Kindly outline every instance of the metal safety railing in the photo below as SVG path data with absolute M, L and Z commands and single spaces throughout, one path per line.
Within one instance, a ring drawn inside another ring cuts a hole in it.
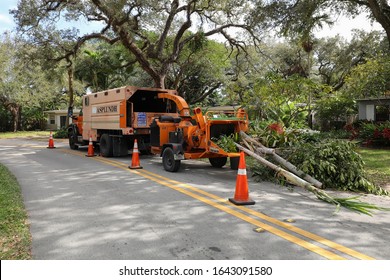
M 205 116 L 207 120 L 231 120 L 244 121 L 248 119 L 248 116 L 245 110 L 240 109 L 236 111 L 210 111 L 206 112 Z

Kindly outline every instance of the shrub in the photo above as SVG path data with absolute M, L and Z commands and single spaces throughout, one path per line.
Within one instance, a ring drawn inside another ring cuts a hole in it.
M 63 138 L 68 138 L 68 132 L 66 127 L 62 127 L 62 128 L 58 130 L 53 134 L 53 138 L 58 138 L 56 139 Z
M 297 131 L 298 133 L 298 140 L 301 142 L 307 143 L 308 142 L 317 142 L 321 141 L 324 137 L 324 134 L 316 130 L 306 129 L 302 129 Z
M 354 133 L 352 129 L 348 127 L 348 129 L 330 130 L 332 131 L 324 132 L 322 133 L 324 137 L 322 138 L 327 139 L 353 139 L 354 137 L 353 133 Z
M 279 123 L 267 121 L 258 121 L 253 123 L 251 127 L 252 131 L 252 134 L 256 136 L 260 141 L 264 145 L 271 148 L 278 148 L 289 147 L 293 145 L 297 141 L 299 133 L 297 129 L 285 129 L 283 125 Z
M 299 130 L 299 140 L 305 142 L 319 142 L 326 139 L 336 139 L 353 140 L 355 137 L 352 131 L 343 129 L 339 129 L 341 130 L 333 130 L 325 132 L 321 132 L 313 130 Z
M 330 97 L 328 95 L 321 99 L 317 101 L 316 111 L 316 118 L 320 122 L 321 130 L 341 129 L 345 123 L 345 119 L 349 116 L 357 113 L 357 108 L 355 102 L 353 98 L 346 97 L 339 94 L 336 94 Z
M 377 146 L 390 146 L 390 123 L 388 120 L 387 122 L 381 123 L 371 123 L 373 122 L 366 123 L 362 123 L 359 132 L 359 137 L 363 142 L 365 145 L 370 146 L 370 145 Z
M 386 191 L 376 186 L 367 179 L 364 170 L 364 164 L 362 158 L 355 150 L 356 146 L 351 142 L 343 140 L 335 140 L 327 139 L 319 142 L 304 143 L 291 149 L 289 153 L 289 160 L 304 172 L 312 176 L 322 182 L 325 187 L 338 189 L 346 191 L 347 190 L 358 192 L 364 192 L 376 194 L 388 194 Z

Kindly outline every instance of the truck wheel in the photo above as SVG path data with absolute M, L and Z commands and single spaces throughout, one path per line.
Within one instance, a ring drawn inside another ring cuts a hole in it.
M 227 157 L 219 157 L 215 158 L 209 158 L 209 161 L 213 167 L 220 168 L 222 168 L 227 162 Z
M 173 148 L 168 147 L 164 149 L 162 157 L 163 166 L 166 171 L 171 172 L 176 172 L 179 170 L 181 163 L 181 161 L 179 160 L 175 160 L 174 157 L 174 153 L 172 149 Z
M 75 150 L 79 149 L 78 148 L 78 145 L 76 145 L 77 140 L 77 136 L 73 130 L 72 132 L 68 134 L 69 142 L 70 149 Z
M 111 137 L 107 134 L 103 134 L 100 138 L 100 152 L 103 157 L 112 157 L 113 155 L 113 142 L 112 137 Z

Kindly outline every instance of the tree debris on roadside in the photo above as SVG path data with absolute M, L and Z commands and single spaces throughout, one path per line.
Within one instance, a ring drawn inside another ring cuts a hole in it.
M 322 187 L 322 183 L 299 170 L 293 165 L 275 153 L 275 149 L 269 149 L 251 137 L 242 132 L 241 133 L 241 137 L 247 148 L 246 148 L 236 142 L 237 148 L 250 156 L 262 164 L 274 170 L 278 176 L 284 177 L 289 183 L 303 188 L 315 194 L 318 199 L 336 205 L 336 211 L 337 213 L 341 206 L 356 212 L 372 216 L 374 210 L 390 211 L 390 208 L 382 207 L 359 200 L 359 196 L 344 198 L 336 198 L 331 196 L 319 188 Z M 287 168 L 289 171 L 269 161 L 262 156 L 262 154 L 272 155 L 277 162 Z

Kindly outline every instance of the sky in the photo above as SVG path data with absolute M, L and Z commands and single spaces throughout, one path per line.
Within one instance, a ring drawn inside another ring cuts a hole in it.
M 319 30 L 316 36 L 319 37 L 333 37 L 339 35 L 343 37 L 348 40 L 352 39 L 353 35 L 353 29 L 362 29 L 368 31 L 376 30 L 383 31 L 383 29 L 379 23 L 375 22 L 372 24 L 366 15 L 360 15 L 353 19 L 342 17 L 336 18 L 336 23 L 332 27 L 328 28 L 324 28 L 323 30 Z
M 360 15 L 354 19 L 350 19 L 346 18 L 340 16 L 337 23 L 333 27 L 329 28 L 325 28 L 321 30 L 316 33 L 316 37 L 332 37 L 338 34 L 348 40 L 352 39 L 352 29 L 363 29 L 367 31 L 375 29 L 376 30 L 382 30 L 381 26 L 377 22 L 372 26 L 364 15 Z M 7 31 L 10 31 L 15 28 L 15 23 L 14 23 L 12 15 L 9 14 L 9 10 L 17 7 L 18 0 L 0 0 L 0 34 L 1 34 Z M 86 32 L 93 30 L 98 30 L 97 26 L 89 24 L 85 22 L 80 25 L 83 27 L 81 31 Z
M 4 32 L 13 28 L 14 24 L 12 16 L 9 13 L 9 9 L 16 8 L 16 6 L 17 0 L 0 0 L 0 33 L 4 33 Z
M 0 34 L 3 34 L 5 32 L 11 32 L 15 29 L 15 25 L 13 17 L 9 12 L 10 9 L 14 9 L 18 7 L 17 6 L 18 0 L 0 0 Z M 77 28 L 80 29 L 81 33 L 84 34 L 88 32 L 100 30 L 101 26 L 97 23 L 89 23 L 85 21 L 77 24 Z M 67 24 L 65 22 L 65 20 L 63 24 Z

